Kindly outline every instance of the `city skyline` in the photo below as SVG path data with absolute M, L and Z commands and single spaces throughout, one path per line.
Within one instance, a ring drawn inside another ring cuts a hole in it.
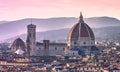
M 119 5 L 119 0 L 110 0 L 112 1 L 106 0 L 98 0 L 100 1 L 92 0 L 16 0 L 18 1 L 14 0 L 9 1 L 7 0 L 0 0 L 0 16 L 1 14 L 0 20 L 16 20 L 26 18 L 43 18 L 60 17 L 78 17 L 78 13 L 81 11 L 85 14 L 84 18 L 92 17 L 107 16 L 114 17 L 120 19 L 120 15 L 119 14 L 120 10 Z
M 119 13 L 120 11 L 119 4 L 120 0 L 65 0 L 0 0 L 0 72 L 120 72 L 120 17 Z

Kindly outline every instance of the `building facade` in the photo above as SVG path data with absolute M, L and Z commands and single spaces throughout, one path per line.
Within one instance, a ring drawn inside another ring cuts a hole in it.
M 49 56 L 64 55 L 64 56 L 67 55 L 74 56 L 87 55 L 96 54 L 98 53 L 98 49 L 95 45 L 95 39 L 94 34 L 91 28 L 84 22 L 83 17 L 81 12 L 78 22 L 70 29 L 67 40 L 67 43 L 52 43 L 48 40 L 43 40 L 43 43 L 37 42 L 36 44 L 36 25 L 31 24 L 27 26 L 27 34 L 26 47 L 27 45 L 26 49 L 27 47 L 26 51 L 26 55 L 27 57 L 34 56 Z
M 52 56 L 61 55 L 65 55 L 65 50 L 66 52 L 65 48 L 67 47 L 67 44 L 65 43 L 50 43 L 50 41 L 48 40 L 43 40 L 43 43 L 37 42 L 36 44 L 36 26 L 32 24 L 31 24 L 27 26 L 27 41 L 26 39 L 27 51 L 26 55 L 27 57 L 34 56 Z
M 43 40 L 43 43 L 41 43 L 37 42 L 37 55 L 40 56 L 55 56 L 60 55 L 64 56 L 66 54 L 66 50 L 67 44 L 65 43 L 52 43 L 48 40 Z
M 94 34 L 91 28 L 84 22 L 83 18 L 82 13 L 80 13 L 80 17 L 79 18 L 78 23 L 77 23 L 73 26 L 69 32 L 68 37 L 68 41 L 67 39 L 68 43 L 67 42 L 69 49 L 70 47 L 70 50 L 68 54 L 71 55 L 76 56 L 83 55 L 87 55 L 94 54 L 98 53 L 98 50 L 95 45 L 95 39 Z

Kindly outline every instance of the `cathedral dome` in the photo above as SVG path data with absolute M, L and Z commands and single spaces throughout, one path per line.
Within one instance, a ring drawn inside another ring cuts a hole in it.
M 18 51 L 16 50 L 20 49 L 24 51 L 25 51 L 25 44 L 22 39 L 18 38 L 15 40 L 14 41 L 11 46 L 11 49 L 14 51 Z
M 70 45 L 75 46 L 75 44 L 78 45 L 89 45 L 94 44 L 95 37 L 94 36 L 92 29 L 84 22 L 83 17 L 81 12 L 79 19 L 78 23 L 77 23 L 73 26 L 69 32 L 68 37 L 68 45 L 72 46 Z

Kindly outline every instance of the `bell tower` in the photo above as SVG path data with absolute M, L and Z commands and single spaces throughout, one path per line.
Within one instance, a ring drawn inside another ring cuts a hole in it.
M 36 54 L 36 25 L 31 24 L 27 26 L 27 38 L 26 43 L 27 41 L 27 54 L 28 52 L 27 56 L 35 56 Z

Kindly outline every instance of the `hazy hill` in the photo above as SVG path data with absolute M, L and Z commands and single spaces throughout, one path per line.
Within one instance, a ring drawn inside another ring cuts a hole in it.
M 120 20 L 119 20 L 115 18 L 109 17 L 104 17 L 106 16 L 102 17 L 97 17 L 87 18 L 86 21 L 88 24 L 91 24 L 89 25 L 95 28 L 97 27 L 98 28 L 112 26 L 120 26 Z
M 11 21 L 0 21 L 0 24 L 6 23 Z
M 55 40 L 59 41 L 62 40 L 63 41 L 67 39 L 68 31 L 69 33 L 69 28 L 65 28 L 65 29 L 51 30 L 42 32 L 37 32 L 36 35 L 36 40 L 38 41 L 42 41 L 44 39 L 48 39 L 52 41 L 57 41 Z M 18 35 L 14 37 L 10 38 L 4 41 L 11 41 L 15 40 L 15 39 L 20 37 L 21 38 L 25 41 L 26 41 L 26 39 L 27 35 L 25 34 L 20 34 L 22 35 Z
M 120 26 L 109 26 L 111 27 L 106 27 L 93 29 L 94 32 L 97 40 L 105 39 L 114 40 L 120 40 Z
M 78 19 L 73 17 L 59 17 L 61 18 L 56 18 L 40 19 L 32 19 L 32 23 L 36 25 L 37 27 L 37 31 L 40 32 L 39 39 L 40 38 L 47 38 L 51 36 L 48 34 L 56 33 L 54 34 L 58 35 L 57 33 L 56 30 L 57 29 L 70 28 L 78 22 Z M 26 30 L 27 25 L 31 23 L 31 19 L 29 18 L 25 19 L 24 19 L 13 21 L 4 22 L 1 24 L 0 22 L 0 40 L 2 40 L 10 38 L 15 36 L 20 35 L 27 32 L 27 28 Z M 103 27 L 116 26 L 120 26 L 120 20 L 116 19 L 117 18 L 107 17 L 94 17 L 90 18 L 85 18 L 85 22 L 91 27 L 93 28 L 97 28 L 99 29 Z M 61 35 L 60 33 L 62 33 L 65 31 L 60 31 L 58 29 L 59 33 Z M 50 31 L 49 33 L 49 29 L 50 30 L 54 30 L 52 32 Z M 41 32 L 42 31 L 48 31 L 48 32 Z M 60 37 L 58 36 L 56 36 L 58 37 Z M 53 32 L 54 31 L 56 32 Z M 46 35 L 47 34 L 49 35 Z
M 64 28 L 66 29 L 53 30 L 42 32 L 37 32 L 37 36 L 35 37 L 37 37 L 37 41 L 40 41 L 44 39 L 48 39 L 52 41 L 66 42 L 69 30 L 71 29 L 68 28 Z M 93 28 L 94 33 L 96 38 L 96 40 L 108 39 L 111 40 L 120 40 L 120 26 L 114 27 L 116 26 L 112 27 L 113 26 L 109 27 L 97 28 Z M 23 39 L 24 40 L 26 40 L 26 34 L 23 34 L 9 39 L 6 41 L 12 41 L 19 37 Z

